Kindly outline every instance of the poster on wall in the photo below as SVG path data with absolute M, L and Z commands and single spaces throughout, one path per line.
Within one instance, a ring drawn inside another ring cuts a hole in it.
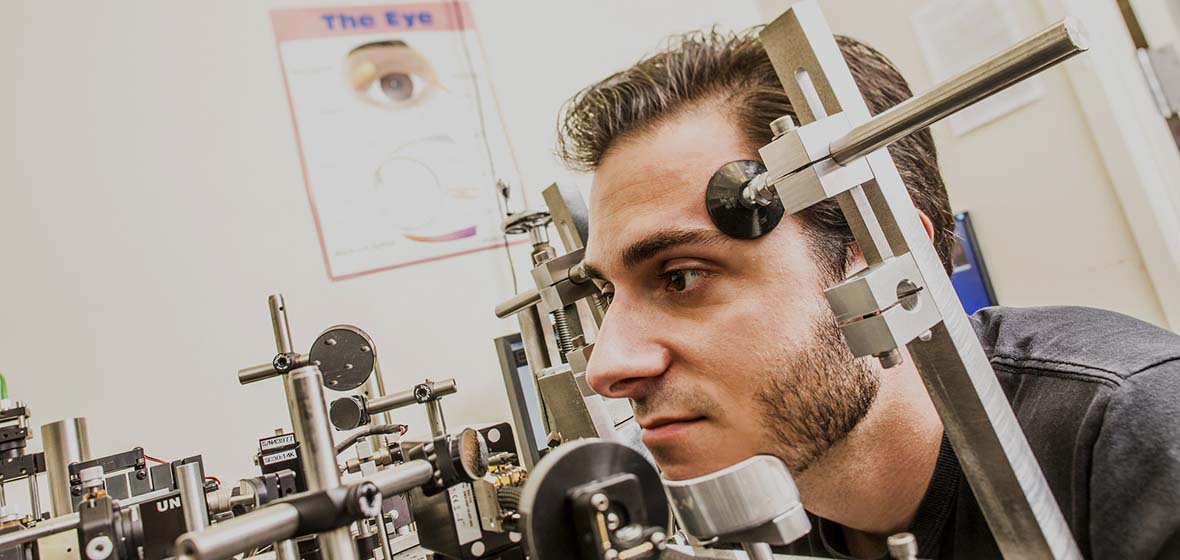
M 271 15 L 308 196 L 329 278 L 335 280 L 502 247 L 500 181 L 515 187 L 521 184 L 514 158 L 489 79 L 483 54 L 467 3 L 447 2 L 274 10 Z M 522 200 L 508 203 L 515 209 L 523 208 Z
M 1022 36 L 1012 0 L 930 0 L 912 14 L 911 21 L 921 51 L 935 84 L 957 75 L 1018 42 Z M 951 130 L 955 135 L 960 136 L 1013 112 L 1044 97 L 1045 91 L 1040 78 L 1034 77 L 1015 84 L 1003 91 L 958 112 L 948 118 Z

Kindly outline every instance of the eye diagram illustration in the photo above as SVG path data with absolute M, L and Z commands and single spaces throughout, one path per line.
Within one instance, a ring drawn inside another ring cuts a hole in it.
M 365 103 L 388 110 L 403 110 L 422 104 L 433 96 L 441 87 L 432 63 L 421 53 L 400 40 L 390 40 L 363 44 L 353 49 L 347 56 L 348 79 L 356 96 Z

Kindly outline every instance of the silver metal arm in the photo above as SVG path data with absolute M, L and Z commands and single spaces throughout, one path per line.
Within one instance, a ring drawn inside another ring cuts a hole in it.
M 1087 49 L 1087 39 L 1075 19 L 1068 18 L 1032 36 L 976 66 L 936 86 L 931 90 L 897 105 L 874 117 L 868 122 L 854 128 L 841 138 L 831 143 L 830 150 L 832 159 L 840 165 L 859 158 L 923 128 Z

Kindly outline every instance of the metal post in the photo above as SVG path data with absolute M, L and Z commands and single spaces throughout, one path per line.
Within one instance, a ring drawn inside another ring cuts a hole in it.
M 275 543 L 275 550 L 277 560 L 300 560 L 300 555 L 296 541 L 288 539 Z
M 202 465 L 197 462 L 179 464 L 174 470 L 175 480 L 180 492 L 186 528 L 189 531 L 198 531 L 209 526 L 209 521 Z
M 384 512 L 379 512 L 375 519 L 378 526 L 380 544 L 382 549 L 383 560 L 392 560 L 392 548 L 388 531 L 385 521 L 385 516 Z
M 86 461 L 91 458 L 85 418 L 78 417 L 43 425 L 41 429 L 46 469 L 48 475 L 51 501 L 51 510 L 54 516 L 61 516 L 73 512 L 73 503 L 70 489 L 68 467 L 70 463 Z
M 439 399 L 434 399 L 425 403 L 429 423 L 433 436 L 436 437 L 446 434 L 446 426 L 441 407 L 441 403 Z
M 523 309 L 517 315 L 520 327 L 522 341 L 529 367 L 535 377 L 552 366 L 543 332 L 545 326 L 538 308 L 534 305 Z
M 374 345 L 373 349 L 374 357 L 374 370 L 372 376 L 376 381 L 376 386 L 378 395 L 378 398 L 383 397 L 387 394 L 378 359 L 376 355 L 376 350 Z M 387 425 L 393 424 L 392 416 L 391 412 L 387 411 L 382 414 L 383 423 Z
M 293 352 L 293 345 L 291 339 L 289 324 L 286 312 L 284 297 L 280 294 L 273 294 L 268 297 L 268 301 L 274 334 L 275 338 L 276 348 L 279 353 L 288 353 Z
M 31 514 L 34 519 L 40 519 L 42 514 L 39 491 L 39 479 L 38 474 L 34 472 L 28 477 L 28 481 L 31 507 Z
M 774 555 L 771 546 L 765 543 L 743 543 L 742 548 L 746 553 L 749 560 L 774 560 Z
M 219 560 L 231 558 L 244 549 L 248 550 L 267 542 L 276 542 L 276 552 L 283 549 L 290 538 L 299 522 L 299 513 L 295 506 L 283 503 L 275 503 L 255 510 L 246 515 L 229 519 L 199 532 L 187 532 L 179 537 L 176 543 L 178 558 L 193 558 L 201 560 Z M 321 553 L 325 552 L 321 540 Z M 299 558 L 297 549 L 293 557 Z
M 288 394 L 288 406 L 295 436 L 301 445 L 301 461 L 309 491 L 324 490 L 340 486 L 340 475 L 336 460 L 335 446 L 332 438 L 328 410 L 324 398 L 323 377 L 317 366 L 310 365 L 289 372 L 285 377 L 291 390 Z M 357 552 L 348 527 L 344 527 L 318 535 L 323 560 L 356 560 Z
M 79 524 L 79 517 L 77 513 L 71 513 L 66 515 L 54 517 L 41 522 L 26 530 L 10 532 L 0 535 L 0 550 L 12 546 L 32 542 L 44 537 L 76 529 Z

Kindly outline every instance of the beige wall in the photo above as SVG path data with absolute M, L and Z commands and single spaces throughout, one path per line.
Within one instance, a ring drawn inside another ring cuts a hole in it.
M 355 323 L 375 337 L 389 388 L 405 388 L 427 376 L 458 378 L 461 392 L 444 402 L 450 425 L 510 419 L 492 338 L 515 330 L 515 321 L 497 321 L 491 309 L 512 292 L 503 250 L 335 282 L 328 281 L 310 214 L 269 19 L 269 8 L 331 4 L 332 0 L 292 2 L 188 1 L 59 2 L 23 0 L 5 3 L 0 40 L 0 185 L 0 371 L 8 376 L 12 396 L 30 403 L 36 425 L 75 415 L 89 417 L 94 453 L 113 453 L 138 445 L 163 458 L 204 452 L 209 472 L 227 479 L 250 475 L 258 438 L 289 424 L 282 388 L 276 380 L 240 387 L 235 370 L 271 358 L 274 348 L 265 300 L 268 292 L 286 293 L 296 345 L 305 349 L 322 329 L 337 323 Z M 656 49 L 665 35 L 713 24 L 742 28 L 758 22 L 752 1 L 719 8 L 708 0 L 610 1 L 602 2 L 497 0 L 471 2 L 506 122 L 525 181 L 536 190 L 563 174 L 551 154 L 557 108 L 574 91 Z M 416 410 L 397 415 L 418 434 L 425 433 L 425 414 Z
M 1063 68 L 1056 68 L 1040 75 L 1046 92 L 1042 99 L 962 136 L 955 136 L 944 122 L 933 127 L 941 165 L 955 211 L 970 211 L 1000 303 L 1007 305 L 1084 305 L 1116 310 L 1156 324 L 1167 324 L 1105 166 Z M 860 39 L 880 50 L 902 70 L 917 93 L 931 88 L 932 82 L 910 22 L 912 12 L 927 3 L 923 0 L 896 0 L 888 2 L 867 2 L 860 0 L 820 0 L 820 5 L 834 32 Z M 1045 18 L 1036 3 L 1014 1 L 1019 36 L 1031 34 L 1053 22 Z M 769 22 L 789 4 L 781 0 L 758 0 L 762 15 Z M 1079 59 L 1067 64 L 1086 64 Z

